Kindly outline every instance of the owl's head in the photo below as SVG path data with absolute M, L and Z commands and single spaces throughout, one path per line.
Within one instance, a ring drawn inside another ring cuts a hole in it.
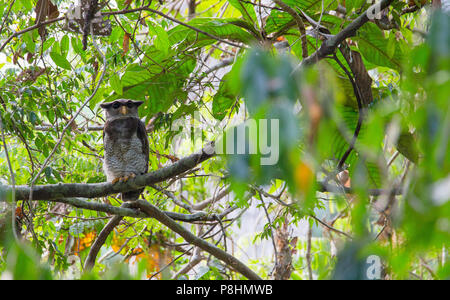
M 138 108 L 144 101 L 138 101 L 127 99 L 118 99 L 112 102 L 106 102 L 99 105 L 105 110 L 106 116 L 106 120 L 110 120 L 127 117 L 135 117 L 139 118 L 138 113 Z

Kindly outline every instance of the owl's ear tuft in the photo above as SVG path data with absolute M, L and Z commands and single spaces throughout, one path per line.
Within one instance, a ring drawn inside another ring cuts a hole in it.
M 111 107 L 112 103 L 113 102 L 104 102 L 106 103 L 101 103 L 100 106 L 101 108 L 106 109 L 110 107 Z
M 133 101 L 134 105 L 137 107 L 138 107 L 144 103 L 144 101 Z

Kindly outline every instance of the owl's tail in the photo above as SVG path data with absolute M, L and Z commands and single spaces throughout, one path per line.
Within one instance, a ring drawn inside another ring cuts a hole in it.
M 138 190 L 126 192 L 121 194 L 121 197 L 122 201 L 133 201 L 138 200 L 140 195 L 143 191 L 145 189 L 140 189 Z

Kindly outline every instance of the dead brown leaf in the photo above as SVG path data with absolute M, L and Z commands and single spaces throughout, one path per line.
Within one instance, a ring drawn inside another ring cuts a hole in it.
M 124 34 L 123 45 L 123 51 L 122 56 L 124 56 L 129 50 L 129 45 L 130 35 L 127 33 Z

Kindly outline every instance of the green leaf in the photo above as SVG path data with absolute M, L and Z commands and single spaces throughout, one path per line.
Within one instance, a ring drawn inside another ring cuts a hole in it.
M 116 74 L 118 73 L 113 73 L 110 79 L 110 84 L 113 89 L 117 94 L 122 95 L 123 93 L 123 89 L 122 84 L 118 75 Z
M 240 11 L 244 19 L 252 24 L 258 24 L 256 23 L 255 23 L 257 19 L 256 14 L 254 8 L 254 6 L 248 3 L 238 0 L 228 0 L 229 3 L 235 8 Z
M 39 119 L 35 112 L 34 111 L 30 111 L 32 112 L 29 112 L 29 120 L 34 126 L 39 120 Z
M 55 41 L 55 38 L 53 37 L 49 37 L 51 38 L 46 39 L 43 44 L 42 48 L 42 52 L 44 52 L 52 46 Z
M 129 86 L 133 86 L 140 83 L 150 79 L 154 74 L 153 74 L 147 69 L 137 64 L 132 64 L 128 66 L 128 67 L 124 74 L 123 74 L 121 79 L 123 87 Z
M 54 52 L 52 52 L 51 51 L 50 56 L 55 64 L 60 67 L 67 70 L 71 70 L 71 65 L 67 59 L 63 56 L 58 53 Z
M 230 95 L 224 96 L 226 95 L 220 94 L 219 92 L 213 97 L 212 113 L 214 117 L 215 118 L 219 120 L 223 120 L 227 113 L 227 110 L 236 102 L 235 98 Z
M 231 69 L 222 79 L 217 92 L 213 97 L 212 110 L 213 115 L 216 119 L 221 120 L 225 117 L 228 112 L 228 109 L 232 107 L 235 102 L 238 101 L 239 93 L 241 87 L 240 76 L 242 65 L 244 55 L 239 55 L 235 61 Z
M 388 57 L 392 59 L 394 55 L 396 47 L 396 41 L 395 34 L 390 33 L 387 46 L 387 53 Z
M 365 164 L 367 171 L 370 184 L 369 186 L 371 186 L 375 188 L 380 188 L 382 184 L 382 172 L 380 168 L 376 163 L 370 162 L 366 162 Z
M 349 15 L 354 8 L 358 9 L 362 7 L 367 1 L 365 0 L 346 0 L 345 3 L 346 11 Z
M 90 100 L 89 105 L 89 107 L 93 110 L 98 103 L 104 100 L 105 100 L 103 96 L 105 89 L 105 87 L 100 87 L 94 97 Z
M 332 10 L 336 8 L 338 4 L 338 1 L 332 0 L 283 0 L 286 4 L 293 8 L 298 8 L 308 13 L 308 11 L 310 16 L 313 13 L 320 12 L 322 11 L 326 9 L 328 10 Z M 323 10 L 322 10 L 322 6 L 323 6 Z
M 403 155 L 411 161 L 415 163 L 417 163 L 419 158 L 419 151 L 415 140 L 413 135 L 406 131 L 401 133 L 397 142 L 397 150 Z
M 52 174 L 52 168 L 48 166 L 44 169 L 44 171 L 45 175 L 48 181 L 49 179 L 50 181 Z
M 36 46 L 33 40 L 32 33 L 33 32 L 27 32 L 21 36 L 25 44 L 27 52 L 34 53 L 35 51 L 35 46 Z
M 82 49 L 82 43 L 80 39 L 76 37 L 72 37 L 71 40 L 71 44 L 75 53 L 80 55 L 84 54 L 84 51 Z
M 256 39 L 249 33 L 233 23 L 234 22 L 242 22 L 242 19 L 228 18 L 224 19 L 212 18 L 196 18 L 187 23 L 188 24 L 210 34 L 223 39 L 229 39 L 229 40 L 242 42 L 246 44 L 249 44 Z M 168 32 L 170 43 L 173 44 L 181 43 L 183 45 L 188 45 L 192 47 L 194 44 L 200 47 L 214 43 L 216 40 L 208 36 L 181 25 L 177 25 Z
M 397 70 L 401 70 L 401 64 L 403 55 L 399 47 L 394 43 L 395 49 L 388 50 L 388 46 L 389 42 L 384 36 L 382 30 L 378 28 L 375 24 L 369 22 L 362 26 L 358 32 L 356 39 L 358 43 L 358 47 L 359 51 L 367 61 L 374 64 L 378 66 L 383 66 L 391 68 Z M 392 56 L 389 52 L 393 52 Z
M 60 52 L 63 57 L 67 57 L 68 52 L 69 48 L 69 37 L 66 35 L 64 35 L 61 40 L 60 43 L 60 48 L 61 46 Z
M 28 0 L 21 0 L 20 2 L 27 11 L 30 11 L 33 7 L 33 2 Z
M 156 23 L 152 22 L 148 22 L 146 23 L 150 25 L 149 28 L 149 32 L 156 36 L 156 37 L 153 43 L 156 48 L 157 49 L 162 52 L 165 57 L 168 54 L 170 46 L 169 38 L 167 32 L 161 26 Z
M 146 92 L 148 88 L 147 85 L 147 83 L 142 83 L 144 84 L 139 84 L 131 87 L 127 87 L 123 89 L 123 93 L 122 95 L 124 98 L 138 100 L 145 100 Z

